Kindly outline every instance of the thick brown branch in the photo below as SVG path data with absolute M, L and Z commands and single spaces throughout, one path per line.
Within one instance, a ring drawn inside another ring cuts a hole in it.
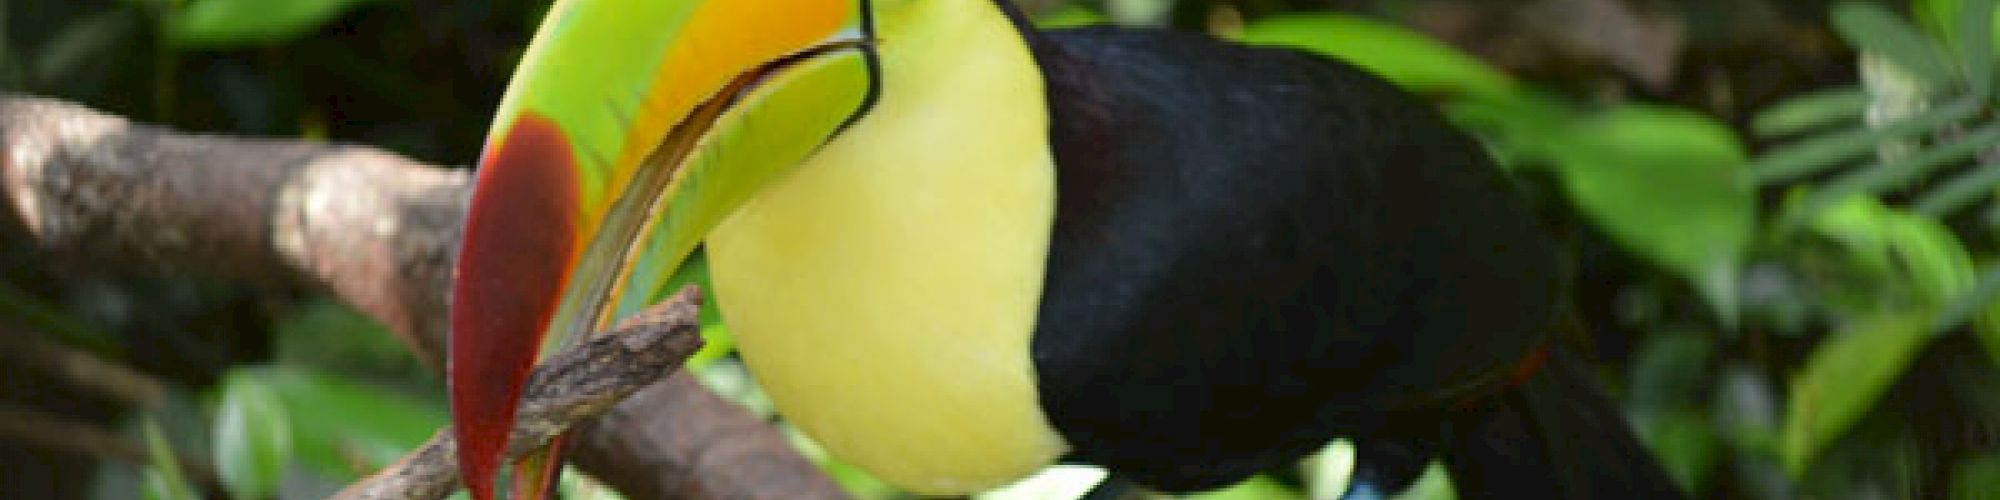
M 697 313 L 700 298 L 692 287 L 626 321 L 618 327 L 556 355 L 540 365 L 531 375 L 508 447 L 508 457 L 517 457 L 547 445 L 548 441 L 582 419 L 597 416 L 626 397 L 674 372 L 701 346 Z M 460 486 L 455 460 L 455 441 L 447 430 L 441 430 L 421 447 L 393 465 L 333 496 L 336 500 L 393 499 L 442 499 Z
M 446 292 L 470 179 L 464 171 L 439 168 L 365 147 L 182 134 L 129 121 L 56 100 L 0 93 L 0 206 L 11 208 L 41 247 L 96 264 L 222 277 L 269 285 L 309 287 L 330 292 L 384 323 L 432 366 L 442 366 Z M 842 496 L 840 490 L 755 415 L 718 397 L 684 374 L 677 374 L 632 396 L 587 428 L 573 449 L 577 466 L 632 498 L 797 498 Z

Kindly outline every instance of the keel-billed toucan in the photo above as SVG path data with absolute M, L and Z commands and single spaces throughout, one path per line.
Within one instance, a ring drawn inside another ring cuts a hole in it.
M 713 297 L 749 368 L 783 415 L 841 459 L 914 493 L 957 494 L 1003 485 L 1061 459 L 1097 464 L 1134 483 L 1168 492 L 1213 488 L 1292 461 L 1342 435 L 1407 462 L 1442 457 L 1462 495 L 1534 498 L 1658 497 L 1678 494 L 1577 363 L 1550 342 L 1564 319 L 1565 266 L 1508 177 L 1426 105 L 1344 64 L 1286 50 L 1245 48 L 1196 35 L 1105 28 L 1036 32 L 1003 0 L 557 0 L 505 95 L 481 158 L 453 294 L 449 375 L 461 464 L 475 497 L 488 498 L 525 373 L 548 339 L 578 336 L 661 297 L 666 279 L 699 247 L 709 263 Z

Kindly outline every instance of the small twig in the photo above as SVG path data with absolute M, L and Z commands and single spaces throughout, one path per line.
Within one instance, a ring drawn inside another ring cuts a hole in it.
M 89 424 L 67 421 L 48 413 L 9 405 L 0 405 L 0 438 L 8 441 L 87 456 L 138 464 L 147 463 L 149 459 L 145 446 Z
M 0 440 L 135 465 L 149 465 L 152 457 L 143 443 L 90 424 L 67 420 L 59 416 L 29 408 L 0 404 Z M 210 491 L 221 491 L 221 484 L 214 468 L 205 460 L 183 455 L 179 459 L 183 468 L 203 488 Z
M 621 323 L 618 327 L 556 355 L 538 367 L 531 375 L 508 447 L 509 459 L 545 446 L 547 441 L 576 423 L 602 413 L 626 397 L 678 370 L 682 363 L 702 345 L 697 314 L 700 299 L 697 291 L 691 286 L 665 301 Z M 461 486 L 455 462 L 456 444 L 448 429 L 440 430 L 421 447 L 381 472 L 352 485 L 332 498 L 339 500 L 385 499 L 441 499 Z M 675 418 L 670 413 L 655 418 Z
M 88 390 L 115 400 L 133 409 L 148 409 L 156 407 L 165 400 L 167 391 L 165 384 L 142 372 L 102 358 L 88 352 L 70 348 L 47 340 L 34 333 L 0 328 L 0 358 L 25 368 L 43 373 L 72 387 Z

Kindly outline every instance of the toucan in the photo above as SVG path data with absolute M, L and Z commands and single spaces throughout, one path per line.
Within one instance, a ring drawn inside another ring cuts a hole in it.
M 1100 465 L 1127 482 L 1164 493 L 1213 489 L 1292 462 L 1341 436 L 1360 442 L 1363 459 L 1403 465 L 1441 458 L 1461 496 L 1516 498 L 1663 498 L 1680 494 L 1561 338 L 1572 329 L 1562 253 L 1512 179 L 1426 103 L 1344 63 L 1290 50 L 1239 46 L 1192 33 L 1112 28 L 1039 31 L 1003 0 L 556 0 L 525 53 L 500 105 L 480 157 L 452 293 L 448 378 L 458 457 L 472 495 L 489 499 L 525 376 L 538 354 L 662 298 L 667 281 L 698 253 L 706 259 L 712 297 L 747 367 L 782 415 L 839 459 L 918 495 L 957 495 L 1002 486 L 1059 461 Z M 536 494 L 555 460 L 546 454 L 516 466 L 517 493 Z M 1366 468 L 1402 482 L 1406 467 Z

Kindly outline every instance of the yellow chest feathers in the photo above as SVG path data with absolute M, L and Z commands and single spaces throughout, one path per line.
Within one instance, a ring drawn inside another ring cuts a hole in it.
M 1042 468 L 1066 447 L 1040 413 L 1030 358 L 1030 339 L 1040 295 L 1056 194 L 1042 77 L 1020 36 L 990 1 L 906 1 L 880 12 L 881 97 L 873 109 L 798 169 L 773 183 L 715 229 L 707 241 L 714 291 L 748 366 L 782 413 L 838 457 L 901 487 L 928 494 L 962 493 L 1001 485 Z

